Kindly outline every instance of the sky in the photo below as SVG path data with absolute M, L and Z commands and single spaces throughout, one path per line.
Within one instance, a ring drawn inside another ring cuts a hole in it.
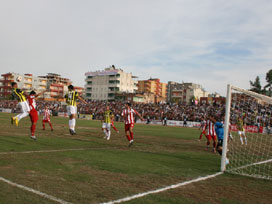
M 169 81 L 181 82 L 189 82 L 201 84 L 205 90 L 211 93 L 217 92 L 225 96 L 227 84 L 231 84 L 246 89 L 250 88 L 249 80 L 254 81 L 257 75 L 261 78 L 262 85 L 265 85 L 265 75 L 272 67 L 272 0 L 266 0 L 110 0 L 0 0 L 0 66 L 1 74 L 8 72 L 29 73 L 39 76 L 49 73 L 56 73 L 71 79 L 76 86 L 84 86 L 85 72 L 101 70 L 111 65 L 129 72 L 143 80 L 150 78 L 158 78 L 165 83 Z

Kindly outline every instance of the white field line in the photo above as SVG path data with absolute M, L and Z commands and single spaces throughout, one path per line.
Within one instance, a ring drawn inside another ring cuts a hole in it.
M 212 178 L 213 178 L 222 174 L 223 174 L 223 172 L 219 172 L 217 173 L 203 177 L 199 177 L 199 178 L 184 182 L 169 186 L 146 192 L 138 194 L 124 198 L 113 201 L 105 202 L 100 204 L 111 204 L 120 203 L 128 201 L 142 197 L 146 196 L 150 194 L 153 194 L 158 193 L 172 189 L 174 189 L 183 186 L 193 183 L 206 180 Z
M 33 189 L 19 184 L 13 182 L 6 179 L 2 177 L 0 177 L 0 181 L 2 181 L 12 186 L 25 190 L 45 198 L 56 202 L 62 204 L 72 204 L 74 203 L 67 202 L 58 198 L 55 197 L 39 191 Z
M 18 154 L 24 154 L 39 153 L 49 153 L 58 152 L 79 151 L 89 150 L 104 149 L 110 149 L 107 147 L 104 148 L 102 147 L 100 148 L 85 148 L 71 149 L 67 149 L 51 150 L 44 150 L 30 151 L 14 152 L 0 152 L 0 155 Z
M 239 167 L 234 169 L 230 169 L 230 171 L 235 170 L 237 170 L 249 167 L 250 166 L 252 166 L 262 164 L 272 162 L 272 159 L 267 160 L 263 161 L 250 164 L 242 166 L 243 167 Z

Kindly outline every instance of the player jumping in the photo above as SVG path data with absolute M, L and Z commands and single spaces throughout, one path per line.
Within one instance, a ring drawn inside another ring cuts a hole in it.
M 27 102 L 23 91 L 19 89 L 18 90 L 18 86 L 16 82 L 12 82 L 11 85 L 13 90 L 12 91 L 12 95 L 13 101 L 15 98 L 18 102 L 18 105 L 20 109 L 21 113 L 17 115 L 16 116 L 11 118 L 11 123 L 13 126 L 14 122 L 17 127 L 18 125 L 20 120 L 25 117 L 29 115 L 30 109 L 30 108 Z
M 76 118 L 77 108 L 76 103 L 77 99 L 78 99 L 83 102 L 83 103 L 88 104 L 84 99 L 79 96 L 78 92 L 74 91 L 74 89 L 73 85 L 69 85 L 68 88 L 69 91 L 68 92 L 65 96 L 66 101 L 67 105 L 67 113 L 69 117 L 69 130 L 71 135 L 72 135 L 76 134 L 75 130 L 76 122 Z
M 31 126 L 30 131 L 31 129 L 31 134 L 30 138 L 36 140 L 35 132 L 36 128 L 36 124 L 38 120 L 38 113 L 36 109 L 36 97 L 37 97 L 44 93 L 45 92 L 46 92 L 46 90 L 44 91 L 39 93 L 39 95 L 38 93 L 37 95 L 35 91 L 31 91 L 27 99 L 28 101 L 28 105 L 29 103 L 30 110 L 29 114 L 31 122 L 32 123 Z

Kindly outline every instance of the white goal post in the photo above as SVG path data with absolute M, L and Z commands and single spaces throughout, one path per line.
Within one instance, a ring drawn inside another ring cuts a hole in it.
M 224 125 L 224 134 L 223 149 L 221 161 L 221 171 L 258 178 L 260 178 L 272 180 L 272 98 L 251 91 L 245 90 L 228 84 L 227 90 Z M 228 160 L 228 164 L 226 164 L 226 160 Z

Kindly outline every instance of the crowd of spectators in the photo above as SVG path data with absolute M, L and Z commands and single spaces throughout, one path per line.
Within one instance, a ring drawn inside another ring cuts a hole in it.
M 131 106 L 140 113 L 145 119 L 152 120 L 165 120 L 163 119 L 182 121 L 192 121 L 199 122 L 204 119 L 208 115 L 219 116 L 222 120 L 225 112 L 225 106 L 220 104 L 212 104 L 184 105 L 172 103 L 155 103 L 141 104 L 143 103 L 136 104 L 136 103 Z M 248 97 L 234 97 L 231 106 L 231 122 L 234 123 L 240 115 L 243 117 L 244 121 L 247 125 L 255 125 L 257 124 L 268 125 L 272 124 L 271 117 L 272 110 L 270 105 L 259 103 L 258 101 Z M 115 116 L 116 121 L 121 121 L 121 113 L 125 106 L 125 102 L 113 102 L 93 101 L 89 100 L 88 104 L 78 103 L 78 113 L 83 114 L 91 114 L 93 119 L 102 119 L 105 108 L 105 104 L 109 105 Z M 59 112 L 66 112 L 66 107 L 65 102 L 51 101 L 37 100 L 37 110 L 42 111 L 46 105 L 49 107 L 55 116 Z M 13 113 L 16 111 L 17 101 L 5 100 L 0 100 L 0 108 L 11 109 Z

